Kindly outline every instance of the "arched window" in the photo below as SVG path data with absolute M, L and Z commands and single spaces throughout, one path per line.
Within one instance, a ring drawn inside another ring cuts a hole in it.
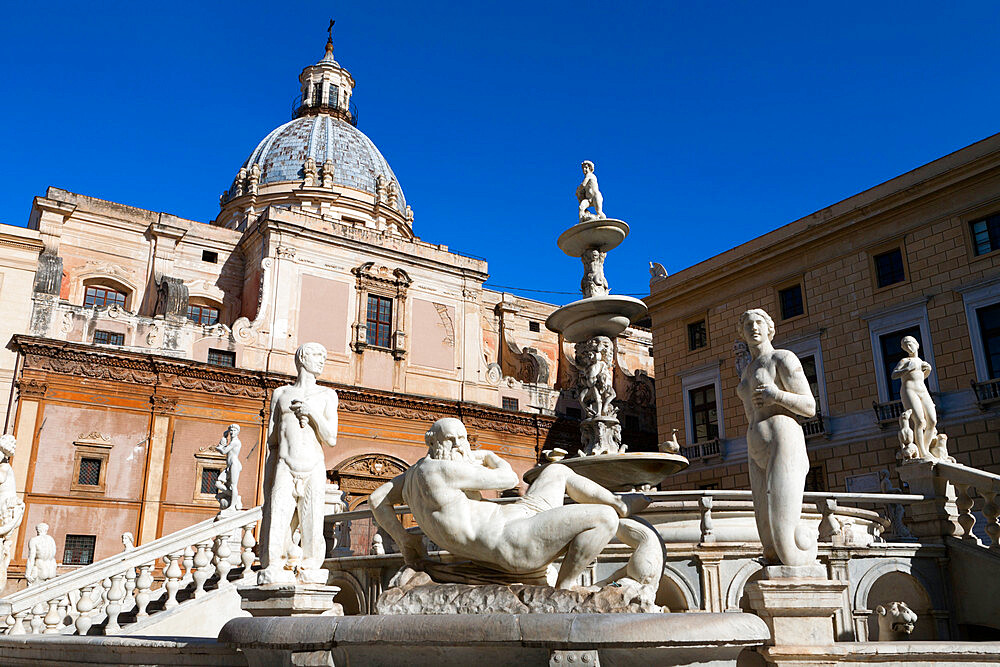
M 189 304 L 188 309 L 187 316 L 193 323 L 201 325 L 213 325 L 217 323 L 219 318 L 219 310 L 217 306 L 210 304 Z
M 102 285 L 89 285 L 85 287 L 84 306 L 92 306 L 103 307 L 115 305 L 125 309 L 127 297 L 125 293 L 114 288 Z

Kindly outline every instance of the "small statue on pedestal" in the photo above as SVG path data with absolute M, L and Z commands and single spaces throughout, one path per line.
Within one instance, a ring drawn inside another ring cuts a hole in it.
M 28 553 L 25 575 L 29 585 L 37 585 L 55 577 L 57 573 L 56 553 L 57 549 L 55 541 L 48 533 L 49 525 L 43 522 L 36 525 L 36 536 L 30 539 L 28 543 Z
M 581 165 L 584 176 L 582 183 L 576 188 L 576 194 L 579 204 L 579 222 L 586 222 L 592 220 L 606 218 L 603 209 L 603 197 L 599 189 L 597 178 L 594 172 L 595 167 L 592 161 L 586 160 Z M 594 208 L 594 212 L 589 211 L 590 206 Z
M 891 374 L 892 378 L 900 380 L 900 396 L 904 410 L 910 412 L 907 425 L 901 424 L 901 443 L 905 430 L 912 430 L 912 444 L 916 447 L 918 459 L 929 459 L 934 458 L 931 452 L 931 446 L 937 435 L 936 427 L 937 423 L 936 409 L 924 380 L 929 376 L 932 369 L 929 363 L 920 359 L 918 355 L 919 345 L 913 336 L 905 336 L 900 343 L 907 356 L 900 360 Z
M 238 489 L 238 482 L 242 467 L 239 457 L 242 445 L 238 435 L 241 427 L 237 424 L 230 424 L 224 433 L 222 438 L 215 448 L 221 454 L 226 456 L 226 467 L 219 476 L 216 482 L 217 498 L 220 504 L 220 515 L 227 514 L 242 510 L 242 504 Z

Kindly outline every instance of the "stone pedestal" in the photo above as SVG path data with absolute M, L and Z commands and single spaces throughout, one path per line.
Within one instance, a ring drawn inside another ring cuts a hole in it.
M 833 619 L 834 613 L 842 607 L 843 594 L 848 584 L 842 581 L 832 581 L 827 578 L 824 566 L 818 564 L 809 566 L 765 566 L 763 579 L 747 584 L 746 588 L 751 606 L 765 622 L 771 631 L 770 645 L 813 646 L 824 646 L 835 642 Z
M 240 588 L 241 609 L 250 613 L 254 617 L 331 615 L 343 616 L 342 605 L 334 602 L 334 597 L 340 592 L 340 587 L 315 584 L 275 583 Z
M 924 496 L 925 500 L 907 505 L 907 526 L 912 534 L 923 542 L 930 538 L 941 542 L 946 536 L 959 536 L 964 533 L 958 521 L 955 488 L 951 482 L 935 474 L 933 461 L 923 460 L 912 460 L 900 464 L 897 468 L 901 481 L 907 485 L 910 493 Z

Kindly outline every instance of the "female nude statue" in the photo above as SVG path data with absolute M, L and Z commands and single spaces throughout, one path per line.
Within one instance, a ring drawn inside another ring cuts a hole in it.
M 800 566 L 814 563 L 816 558 L 816 538 L 800 520 L 805 481 L 809 468 L 804 433 L 795 416 L 812 417 L 815 413 L 815 401 L 798 359 L 792 352 L 773 349 L 774 322 L 762 309 L 751 309 L 742 314 L 739 320 L 739 332 L 749 348 L 751 360 L 743 371 L 737 392 L 744 405 L 749 423 L 747 438 L 749 457 L 749 471 L 756 521 L 766 560 L 773 564 Z
M 916 447 L 918 457 L 922 459 L 931 458 L 931 448 L 937 434 L 936 429 L 937 421 L 936 408 L 924 381 L 931 372 L 931 365 L 918 357 L 919 345 L 913 336 L 905 336 L 901 342 L 901 346 L 908 356 L 901 359 L 891 374 L 893 379 L 900 379 L 900 395 L 904 410 L 912 410 L 913 443 Z

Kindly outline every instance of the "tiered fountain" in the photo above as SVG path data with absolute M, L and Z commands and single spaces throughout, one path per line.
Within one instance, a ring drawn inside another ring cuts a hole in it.
M 607 218 L 603 211 L 603 198 L 599 190 L 592 161 L 584 161 L 582 166 L 585 177 L 576 192 L 579 203 L 579 222 L 561 234 L 556 243 L 568 256 L 581 258 L 584 268 L 581 290 L 584 298 L 566 305 L 553 312 L 546 321 L 547 328 L 562 335 L 564 340 L 575 344 L 575 363 L 580 377 L 578 395 L 583 412 L 580 428 L 582 445 L 578 456 L 562 459 L 558 462 L 612 490 L 628 490 L 655 486 L 667 476 L 688 466 L 688 460 L 676 452 L 627 452 L 627 444 L 622 442 L 621 429 L 614 402 L 613 374 L 615 359 L 614 339 L 632 323 L 646 315 L 648 309 L 640 300 L 627 296 L 611 295 L 604 273 L 604 263 L 607 253 L 619 245 L 628 235 L 629 227 L 624 221 Z M 545 463 L 526 472 L 524 478 L 529 484 L 540 472 Z

